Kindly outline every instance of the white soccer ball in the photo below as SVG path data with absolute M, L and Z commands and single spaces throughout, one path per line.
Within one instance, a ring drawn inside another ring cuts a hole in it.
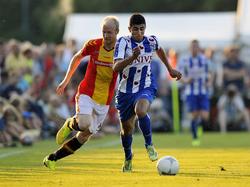
M 176 158 L 175 158 L 172 156 L 165 156 L 161 158 L 160 158 L 157 163 L 156 166 L 159 174 L 162 175 L 176 175 L 178 173 L 179 169 L 179 163 Z

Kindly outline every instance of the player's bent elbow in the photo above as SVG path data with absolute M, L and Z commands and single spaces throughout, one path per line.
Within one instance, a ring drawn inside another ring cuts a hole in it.
M 113 64 L 112 68 L 114 72 L 119 72 L 120 70 L 119 66 L 117 64 Z
M 114 62 L 113 67 L 112 67 L 114 72 L 119 72 L 123 70 L 123 68 L 122 61 L 123 63 L 122 59 L 116 59 Z

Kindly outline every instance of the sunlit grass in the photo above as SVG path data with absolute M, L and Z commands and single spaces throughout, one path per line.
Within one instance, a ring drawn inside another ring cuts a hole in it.
M 0 187 L 23 186 L 31 187 L 40 186 L 81 186 L 79 187 L 91 186 L 95 187 L 100 186 L 124 186 L 128 187 L 139 186 L 154 186 L 158 187 L 165 186 L 171 187 L 180 186 L 217 186 L 249 186 L 250 182 L 250 133 L 232 133 L 225 135 L 213 133 L 204 135 L 202 141 L 202 146 L 194 149 L 191 145 L 191 139 L 189 134 L 182 134 L 178 135 L 172 134 L 154 134 L 154 143 L 159 153 L 160 157 L 166 155 L 171 155 L 177 158 L 180 164 L 180 170 L 178 175 L 174 176 L 159 176 L 155 168 L 156 163 L 149 161 L 143 143 L 143 139 L 141 135 L 136 135 L 134 138 L 133 150 L 134 154 L 133 167 L 133 173 L 121 173 L 121 167 L 123 160 L 123 153 L 118 135 L 108 136 L 101 139 L 94 139 L 90 141 L 77 152 L 73 155 L 62 160 L 58 161 L 56 171 L 50 171 L 42 165 L 43 157 L 57 148 L 54 140 L 39 142 L 32 147 L 25 148 L 21 147 L 16 148 L 0 149 Z M 3 155 L 9 154 L 8 157 Z

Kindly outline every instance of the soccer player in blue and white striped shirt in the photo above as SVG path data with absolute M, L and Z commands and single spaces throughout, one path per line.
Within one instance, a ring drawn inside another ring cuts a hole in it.
M 139 126 L 143 134 L 145 140 L 145 144 L 150 160 L 154 161 L 158 159 L 158 155 L 153 146 L 150 119 L 149 115 L 147 113 L 151 103 L 155 96 L 156 92 L 156 87 L 154 82 L 150 64 L 152 60 L 153 53 L 156 52 L 160 59 L 166 66 L 172 78 L 181 79 L 181 73 L 173 69 L 169 64 L 164 50 L 159 46 L 159 42 L 155 36 L 143 36 L 146 28 L 146 22 L 144 17 L 140 14 L 133 14 L 130 18 L 129 29 L 131 36 L 120 37 L 116 44 L 114 58 L 114 65 L 113 67 L 114 71 L 119 72 L 119 81 L 118 92 L 116 96 L 116 106 L 119 112 L 121 124 L 121 139 L 125 154 L 125 161 L 123 167 L 123 172 L 132 172 L 132 152 L 131 148 L 132 142 L 132 135 L 135 123 L 135 118 L 137 117 L 139 122 Z
M 183 59 L 180 64 L 180 69 L 183 75 L 181 82 L 183 82 L 185 86 L 184 92 L 185 94 L 187 106 L 189 111 L 192 114 L 191 129 L 193 137 L 193 143 L 192 141 L 193 146 L 199 146 L 200 144 L 199 136 L 200 136 L 202 129 L 201 124 L 206 125 L 209 117 L 209 88 L 211 81 L 210 66 L 210 62 L 204 55 L 200 53 L 199 40 L 192 40 L 190 46 L 190 53 L 191 53 L 188 57 Z M 198 127 L 200 127 L 200 133 L 197 133 Z

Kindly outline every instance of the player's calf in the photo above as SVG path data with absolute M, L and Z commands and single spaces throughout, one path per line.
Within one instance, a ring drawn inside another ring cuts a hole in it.
M 71 118 L 68 118 L 65 122 L 61 128 L 57 133 L 56 137 L 56 141 L 58 145 L 61 145 L 66 139 L 70 134 L 72 131 L 73 130 L 77 130 L 75 129 L 77 125 L 76 118 L 74 117 Z

